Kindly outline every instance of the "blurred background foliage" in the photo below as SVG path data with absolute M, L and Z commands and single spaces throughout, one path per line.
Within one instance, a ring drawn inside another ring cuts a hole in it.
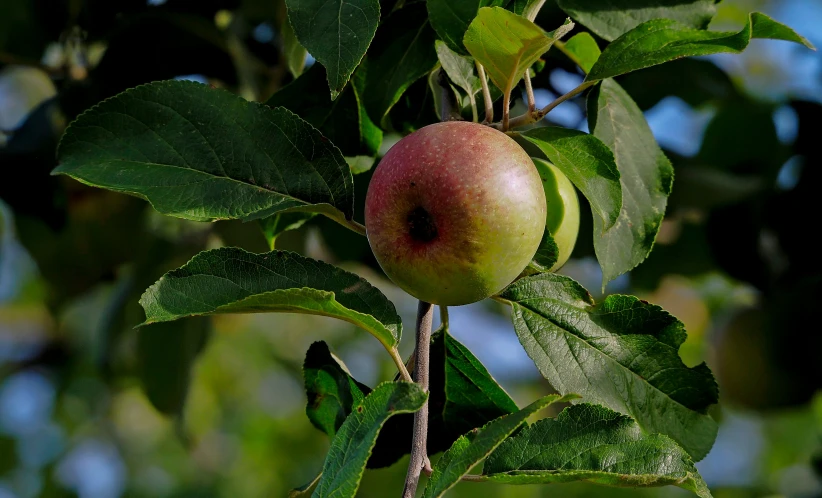
M 250 100 L 264 101 L 293 78 L 283 61 L 280 37 L 285 5 L 276 0 L 4 0 L 0 5 L 0 203 L 0 498 L 245 497 L 285 496 L 288 490 L 311 480 L 321 467 L 329 440 L 306 419 L 301 368 L 310 343 L 324 339 L 358 379 L 372 386 L 394 375 L 392 364 L 374 339 L 344 322 L 304 315 L 254 315 L 191 319 L 134 330 L 144 317 L 136 301 L 148 285 L 204 248 L 235 245 L 262 253 L 267 245 L 256 223 L 203 224 L 162 217 L 142 201 L 50 176 L 57 142 L 67 123 L 88 107 L 131 86 L 159 79 L 186 78 L 231 90 Z M 622 77 L 620 81 L 643 109 L 658 140 L 676 167 L 676 182 L 657 245 L 647 261 L 606 288 L 606 292 L 634 293 L 665 308 L 685 322 L 689 335 L 681 353 L 689 366 L 706 360 L 720 380 L 721 402 L 713 414 L 722 424 L 714 449 L 698 467 L 716 497 L 822 497 L 822 339 L 816 312 L 822 289 L 814 232 L 821 174 L 818 135 L 822 125 L 822 55 L 792 44 L 756 40 L 743 55 L 684 59 Z M 452 333 L 475 353 L 521 406 L 551 389 L 524 353 L 502 308 L 490 301 L 451 310 Z M 396 304 L 407 325 L 413 321 L 416 304 L 383 277 L 364 239 L 319 216 L 277 240 L 278 246 L 340 265 L 375 282 Z M 762 10 L 822 46 L 822 3 L 817 0 L 724 0 L 711 29 L 738 29 L 751 10 Z M 680 489 L 613 489 L 584 484 L 516 487 L 462 482 L 452 493 L 454 497 L 685 496 Z M 581 82 L 581 74 L 554 49 L 534 80 L 538 105 L 544 105 Z M 436 119 L 426 80 L 421 79 L 389 117 L 399 131 Z M 561 271 L 598 290 L 601 275 L 593 253 L 588 214 L 573 258 Z M 407 459 L 390 468 L 367 472 L 359 495 L 380 496 L 401 487 Z M 548 116 L 548 122 L 585 130 L 584 100 L 566 101 Z M 538 21 L 544 26 L 558 25 L 565 15 L 549 0 Z M 356 176 L 359 218 L 370 174 Z M 387 136 L 382 152 L 397 139 Z M 408 338 L 401 352 L 411 354 Z

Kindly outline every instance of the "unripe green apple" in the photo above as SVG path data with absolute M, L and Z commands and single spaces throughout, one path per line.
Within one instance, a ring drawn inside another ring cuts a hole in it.
M 555 166 L 549 162 L 539 158 L 532 158 L 542 179 L 547 205 L 546 227 L 553 238 L 558 248 L 558 256 L 556 262 L 548 271 L 556 271 L 566 263 L 573 251 L 578 235 L 580 223 L 580 210 L 578 197 L 572 182 Z
M 389 150 L 374 172 L 366 197 L 365 222 L 369 242 L 377 260 L 389 278 L 411 295 L 423 301 L 443 305 L 460 305 L 472 303 L 498 293 L 518 276 L 535 255 L 546 225 L 546 201 L 541 179 L 530 157 L 517 143 L 505 134 L 490 127 L 470 122 L 452 121 L 426 126 L 402 139 Z

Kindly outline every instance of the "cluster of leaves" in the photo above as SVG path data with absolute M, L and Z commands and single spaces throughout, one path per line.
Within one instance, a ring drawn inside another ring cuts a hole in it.
M 559 1 L 559 6 L 588 30 L 561 41 L 576 25 L 569 20 L 549 34 L 534 22 L 542 1 L 493 3 L 440 0 L 409 2 L 289 0 L 283 43 L 290 70 L 300 75 L 261 105 L 196 83 L 164 81 L 132 88 L 86 111 L 69 127 L 60 143 L 58 172 L 90 185 L 145 198 L 159 213 L 196 221 L 231 220 L 258 221 L 272 249 L 278 235 L 320 214 L 362 234 L 362 226 L 354 221 L 354 175 L 371 168 L 385 131 L 407 131 L 432 120 L 442 80 L 464 113 L 493 115 L 488 103 L 501 98 L 505 119 L 513 90 L 554 45 L 587 76 L 568 98 L 587 91 L 589 133 L 563 128 L 538 127 L 511 133 L 527 149 L 554 162 L 589 201 L 594 221 L 593 240 L 605 283 L 637 266 L 648 256 L 660 227 L 673 181 L 673 168 L 655 141 L 639 107 L 613 77 L 683 57 L 744 50 L 751 38 L 773 38 L 811 45 L 787 27 L 755 12 L 739 33 L 705 31 L 713 12 L 713 1 L 659 2 L 655 9 L 605 8 L 607 2 Z M 483 473 L 472 479 L 513 483 L 547 483 L 586 480 L 603 484 L 645 486 L 673 484 L 710 497 L 693 464 L 708 454 L 718 426 L 706 411 L 718 400 L 717 386 L 707 366 L 685 367 L 677 352 L 686 337 L 682 323 L 662 309 L 630 296 L 613 295 L 597 304 L 583 287 L 566 277 L 540 272 L 514 282 L 497 298 L 511 305 L 516 335 L 540 371 L 560 393 L 519 409 L 476 359 L 443 328 L 433 339 L 433 383 L 429 394 L 404 381 L 384 383 L 372 390 L 354 379 L 321 343 L 309 350 L 305 365 L 309 419 L 334 439 L 313 496 L 355 496 L 364 468 L 388 465 L 409 450 L 411 413 L 430 402 L 431 451 L 443 451 L 424 492 L 427 497 L 441 496 L 485 458 Z M 235 247 L 201 252 L 183 266 L 164 275 L 141 298 L 147 325 L 223 313 L 292 312 L 330 316 L 354 323 L 377 337 L 403 371 L 397 348 L 403 327 L 393 304 L 366 280 L 331 265 L 282 250 L 257 255 Z M 551 403 L 574 401 L 584 399 L 551 418 L 521 429 L 529 416 Z M 532 124 L 548 110 L 535 110 L 510 124 Z M 479 102 L 486 74 L 497 89 Z M 319 63 L 301 71 L 308 51 Z M 551 267 L 552 261 L 541 259 L 534 268 Z

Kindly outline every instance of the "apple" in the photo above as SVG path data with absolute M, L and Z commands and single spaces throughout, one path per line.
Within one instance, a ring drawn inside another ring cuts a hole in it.
M 496 129 L 472 122 L 452 121 L 426 126 L 400 140 L 386 154 L 376 168 L 368 188 L 365 206 L 365 224 L 369 243 L 379 264 L 391 280 L 414 297 L 433 304 L 457 306 L 472 303 L 498 293 L 518 276 L 532 259 L 541 241 L 546 224 L 546 199 L 541 179 L 530 157 L 514 140 Z
M 578 197 L 572 182 L 556 166 L 545 160 L 538 158 L 532 158 L 542 180 L 547 204 L 546 229 L 551 235 L 558 248 L 557 261 L 547 270 L 556 271 L 566 263 L 574 249 L 579 231 L 580 221 L 580 210 Z

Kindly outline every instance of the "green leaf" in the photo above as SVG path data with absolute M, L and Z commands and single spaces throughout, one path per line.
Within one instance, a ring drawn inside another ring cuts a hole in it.
M 336 100 L 332 101 L 326 92 L 325 69 L 320 65 L 315 64 L 292 82 L 276 92 L 265 104 L 271 107 L 283 107 L 295 113 L 315 127 L 327 138 L 340 148 L 341 152 L 348 157 L 363 154 L 375 155 L 382 141 L 382 132 L 374 127 L 360 102 L 356 84 L 347 86 Z
M 569 395 L 562 397 L 558 395 L 549 395 L 514 413 L 505 415 L 490 422 L 478 430 L 461 436 L 440 459 L 435 466 L 434 471 L 424 491 L 423 498 L 437 498 L 442 496 L 452 487 L 478 463 L 486 457 L 512 433 L 523 424 L 529 416 L 553 403 L 570 401 L 579 397 L 575 395 Z
M 598 44 L 590 34 L 586 32 L 582 32 L 575 35 L 564 44 L 564 52 L 578 65 L 582 68 L 585 73 L 589 73 L 601 54 Z
M 599 217 L 604 228 L 611 228 L 619 216 L 622 204 L 622 188 L 620 182 L 620 175 L 611 150 L 596 137 L 576 130 L 557 127 L 540 127 L 523 132 L 524 137 L 539 148 L 556 167 L 562 171 L 583 194 L 589 200 L 593 214 Z
M 420 409 L 427 399 L 427 394 L 420 390 L 417 384 L 404 382 L 387 382 L 380 385 L 359 404 L 353 409 L 351 414 L 342 425 L 332 441 L 331 446 L 323 467 L 322 476 L 313 496 L 315 498 L 333 497 L 338 498 L 353 498 L 356 494 L 367 461 L 382 426 L 391 416 L 401 413 L 412 413 Z
M 297 212 L 291 212 L 289 213 L 281 213 L 259 220 L 259 223 L 268 246 L 271 251 L 275 248 L 276 238 L 285 231 L 298 229 L 315 216 L 315 213 Z
M 473 110 L 476 110 L 476 94 L 480 92 L 482 87 L 480 80 L 475 74 L 475 66 L 472 57 L 463 56 L 453 51 L 443 42 L 437 40 L 435 45 L 439 61 L 451 81 L 464 90 L 468 96 Z
M 573 28 L 574 24 L 568 21 L 552 34 L 548 34 L 530 20 L 499 7 L 483 7 L 470 25 L 464 37 L 464 44 L 472 56 L 484 66 L 490 79 L 504 94 L 508 95 L 530 66 L 557 41 Z
M 353 181 L 348 167 L 339 151 L 313 127 L 286 109 L 272 109 L 260 104 L 250 103 L 228 92 L 187 81 L 162 81 L 136 87 L 104 101 L 84 113 L 68 127 L 58 149 L 59 166 L 52 173 L 68 175 L 84 183 L 145 198 L 161 213 L 197 221 L 224 219 L 254 220 L 287 210 L 323 213 L 330 217 L 351 219 L 353 212 Z
M 539 272 L 549 271 L 558 262 L 560 250 L 550 231 L 546 227 L 541 241 L 531 263 L 529 265 L 532 271 Z
M 320 0 L 286 0 L 289 20 L 299 41 L 327 70 L 327 78 L 331 93 L 331 99 L 335 100 L 341 92 L 368 49 L 377 29 L 380 19 L 380 5 L 378 0 L 353 0 L 349 1 L 337 0 L 330 1 Z
M 262 254 L 254 254 L 238 248 L 220 248 L 199 253 L 185 265 L 166 274 L 144 293 L 139 301 L 146 313 L 146 324 L 169 321 L 191 316 L 232 313 L 287 312 L 325 315 L 348 321 L 370 332 L 388 348 L 398 345 L 401 332 L 401 321 L 392 303 L 377 289 L 362 278 L 328 264 L 285 251 L 274 251 Z
M 315 342 L 310 347 L 306 355 L 304 366 L 305 387 L 307 395 L 306 414 L 313 425 L 321 431 L 333 437 L 354 408 L 360 404 L 371 389 L 353 379 L 344 364 L 339 359 L 332 355 L 325 342 Z
M 608 229 L 599 217 L 594 216 L 594 245 L 596 254 L 603 272 L 603 286 L 615 277 L 632 269 L 645 260 L 652 248 L 663 218 L 673 181 L 673 167 L 658 145 L 641 111 L 626 92 L 614 81 L 609 79 L 594 87 L 588 97 L 588 118 L 591 132 L 613 151 L 622 186 L 622 207 L 618 220 Z
M 307 54 L 307 50 L 301 45 L 297 39 L 292 26 L 286 15 L 282 20 L 280 32 L 281 50 L 287 66 L 291 75 L 295 78 L 299 77 L 302 73 L 304 69 Z
M 572 279 L 551 273 L 546 273 L 520 279 L 507 288 L 501 296 L 512 303 L 514 327 L 521 343 L 542 374 L 561 393 L 578 393 L 585 398 L 598 401 L 612 409 L 634 417 L 644 430 L 666 434 L 675 440 L 697 460 L 704 458 L 716 438 L 717 424 L 707 413 L 707 408 L 718 401 L 718 392 L 714 377 L 704 363 L 692 368 L 686 367 L 678 355 L 678 349 L 687 337 L 683 324 L 659 307 L 642 301 L 633 296 L 611 295 L 596 305 L 589 293 Z
M 646 22 L 621 36 L 608 45 L 590 71 L 586 79 L 592 81 L 616 76 L 684 57 L 706 55 L 721 53 L 740 53 L 746 48 L 752 38 L 763 38 L 790 41 L 814 48 L 811 43 L 791 29 L 763 14 L 755 12 L 751 14 L 745 27 L 739 32 L 717 32 L 693 29 L 668 19 L 657 19 Z
M 559 483 L 582 480 L 610 486 L 635 486 L 640 487 L 674 485 L 693 492 L 702 498 L 711 498 L 710 491 L 696 469 L 690 456 L 671 439 L 661 434 L 644 434 L 638 424 L 630 418 L 598 405 L 581 404 L 565 408 L 555 419 L 543 419 L 524 429 L 504 442 L 486 461 L 483 473 L 491 481 L 513 484 L 536 484 Z
M 557 0 L 558 6 L 576 20 L 604 39 L 611 41 L 646 21 L 661 18 L 671 19 L 691 28 L 705 29 L 716 12 L 715 4 L 717 0 L 640 0 L 627 3 L 614 2 L 613 0 Z
M 517 411 L 518 407 L 470 351 L 441 328 L 433 334 L 431 344 L 431 364 L 428 449 L 432 453 L 446 450 L 459 436 L 496 418 Z M 343 365 L 330 354 L 323 343 L 313 344 L 307 355 L 305 370 L 309 417 L 318 429 L 333 436 L 358 399 L 370 392 L 369 388 L 353 379 Z M 383 429 L 368 463 L 369 468 L 388 467 L 410 451 L 413 417 L 403 415 L 390 420 Z
M 443 347 L 443 361 L 436 364 L 444 366 L 442 418 L 452 441 L 456 437 L 470 430 L 480 426 L 498 417 L 518 411 L 517 405 L 491 375 L 478 359 L 462 344 L 450 335 L 447 329 L 443 329 L 432 337 L 432 351 Z M 432 405 L 436 396 L 432 394 Z
M 424 4 L 413 3 L 391 13 L 380 27 L 368 56 L 358 71 L 363 73 L 362 98 L 369 115 L 374 122 L 383 123 L 389 110 L 394 106 L 410 85 L 430 72 L 437 63 L 437 56 L 434 46 L 436 34 L 429 24 Z
M 427 0 L 426 3 L 430 21 L 432 26 L 441 40 L 454 52 L 464 55 L 468 54 L 463 43 L 463 38 L 471 22 L 477 15 L 480 8 L 487 7 L 503 6 L 505 0 Z
M 501 416 L 518 411 L 517 405 L 471 352 L 442 328 L 433 334 L 431 342 L 428 449 L 430 454 L 444 451 L 463 434 Z M 413 420 L 412 416 L 400 416 L 388 422 L 375 448 L 368 468 L 388 467 L 410 451 Z
M 190 383 L 191 371 L 194 361 L 204 347 L 210 334 L 212 320 L 206 316 L 197 318 L 176 323 L 159 323 L 140 328 L 137 337 L 137 354 L 139 365 L 139 377 L 148 398 L 157 410 L 168 415 L 179 415 L 183 410 Z
M 433 100 L 434 108 L 437 119 L 441 121 L 455 118 L 461 114 L 461 110 L 464 104 L 470 107 L 470 102 L 467 96 L 463 96 L 457 88 L 447 80 L 442 68 L 438 66 L 434 70 L 429 73 L 427 80 L 431 96 Z M 457 108 L 450 109 L 452 115 L 444 120 L 442 116 L 443 104 L 443 99 L 448 95 L 444 94 L 441 82 L 441 77 L 448 86 L 451 91 L 451 97 Z M 476 105 L 475 99 L 473 104 Z

